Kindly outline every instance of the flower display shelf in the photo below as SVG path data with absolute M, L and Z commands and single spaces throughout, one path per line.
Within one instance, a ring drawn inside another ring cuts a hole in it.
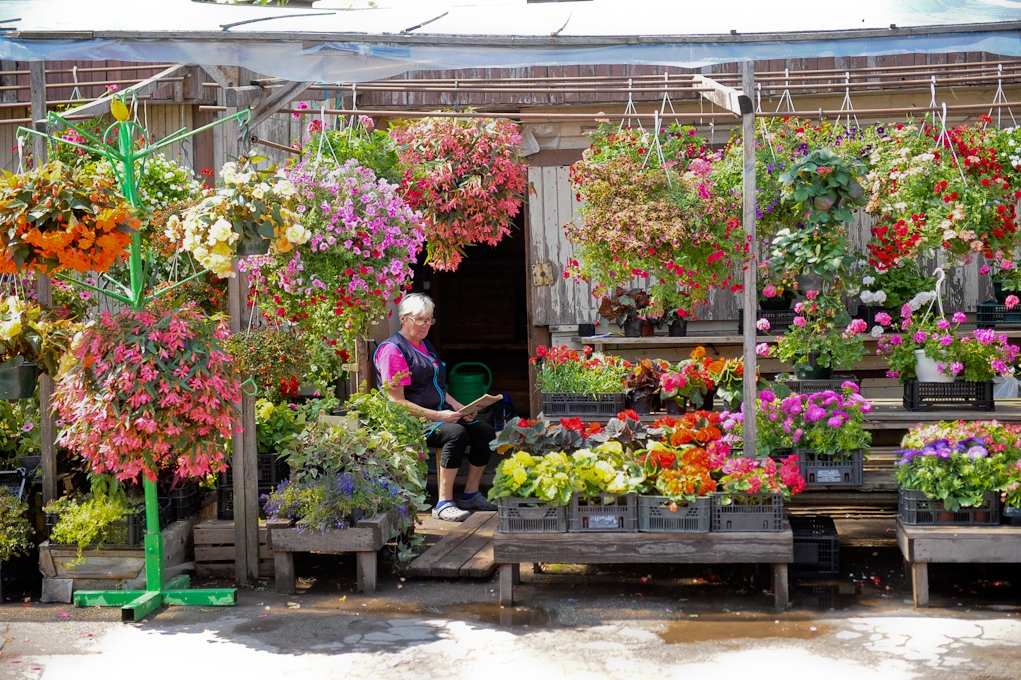
M 497 503 L 498 509 L 498 530 L 507 533 L 566 533 L 568 529 L 567 508 L 563 506 L 554 506 L 551 502 L 535 498 L 526 498 L 510 497 L 499 499 Z
M 783 510 L 783 495 L 779 493 L 753 493 L 731 494 L 717 492 L 710 495 L 711 507 L 711 532 L 782 532 L 784 527 Z
M 791 379 L 775 380 L 776 384 L 781 384 L 789 388 L 792 393 L 809 395 L 828 390 L 838 391 L 842 389 L 842 385 L 846 382 L 851 382 L 860 387 L 861 382 L 857 377 L 852 374 L 837 374 L 828 379 L 801 380 L 795 379 Z
M 899 311 L 879 306 L 861 304 L 858 308 L 858 312 L 854 317 L 864 320 L 867 325 L 866 333 L 870 331 L 876 326 L 880 325 L 875 318 L 878 314 L 883 313 L 890 315 L 892 319 L 900 319 Z
M 587 498 L 574 493 L 568 511 L 568 532 L 575 533 L 620 532 L 638 532 L 638 496 L 634 494 L 604 494 Z
M 693 502 L 677 502 L 672 510 L 670 498 L 660 496 L 643 496 L 638 496 L 639 532 L 679 532 L 702 533 L 710 531 L 710 506 L 708 497 L 699 497 Z
M 542 393 L 542 400 L 543 414 L 549 418 L 558 417 L 615 416 L 625 408 L 625 395 L 621 393 L 607 393 L 595 395 L 564 393 Z
M 933 500 L 919 490 L 901 489 L 899 493 L 898 508 L 898 517 L 904 524 L 913 526 L 920 525 L 938 526 L 945 525 L 955 525 L 992 526 L 1000 524 L 1000 500 L 998 491 L 986 491 L 983 497 L 984 501 L 982 505 L 977 507 L 961 507 L 954 513 L 945 508 L 943 501 Z
M 783 310 L 769 310 L 757 309 L 757 319 L 765 319 L 769 322 L 771 331 L 785 330 L 793 324 L 794 318 L 798 315 L 793 309 Z M 738 334 L 744 334 L 743 308 L 738 308 Z
M 935 405 L 969 406 L 980 411 L 995 411 L 992 381 L 978 382 L 957 381 L 950 383 L 923 383 L 916 380 L 910 380 L 904 384 L 903 407 L 910 411 L 925 411 Z
M 976 324 L 979 329 L 994 328 L 1003 328 L 1007 327 L 1016 328 L 1021 327 L 1021 305 L 1009 311 L 1005 304 L 994 301 L 988 301 L 976 305 Z
M 795 449 L 793 453 L 799 457 L 798 464 L 801 475 L 805 479 L 806 488 L 832 486 L 857 487 L 863 484 L 863 471 L 864 451 L 859 449 L 850 452 L 850 457 L 840 458 L 819 455 L 814 449 Z
M 833 576 L 839 574 L 839 537 L 833 521 L 830 517 L 821 515 L 790 516 L 789 522 L 794 536 L 794 560 L 790 569 L 791 574 L 804 577 Z

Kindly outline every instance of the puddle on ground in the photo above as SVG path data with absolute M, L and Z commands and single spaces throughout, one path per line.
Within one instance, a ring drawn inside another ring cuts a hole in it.
M 555 612 L 540 607 L 528 606 L 502 607 L 496 603 L 466 603 L 442 605 L 425 605 L 414 603 L 368 603 L 362 606 L 343 605 L 339 609 L 353 614 L 375 616 L 420 616 L 430 618 L 444 618 L 473 621 L 509 627 L 540 627 L 550 625 L 555 619 Z
M 750 617 L 746 620 L 735 618 L 704 620 L 704 618 L 673 621 L 669 623 L 666 630 L 658 635 L 668 644 L 687 644 L 733 640 L 760 639 L 772 638 L 805 640 L 818 638 L 827 634 L 834 627 L 813 621 L 783 619 L 763 619 Z

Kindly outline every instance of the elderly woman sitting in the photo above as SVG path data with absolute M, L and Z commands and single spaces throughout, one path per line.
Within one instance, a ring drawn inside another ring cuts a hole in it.
M 477 419 L 475 412 L 463 416 L 457 412 L 464 406 L 446 392 L 446 368 L 427 336 L 434 321 L 434 303 L 428 296 L 416 293 L 405 296 L 399 306 L 400 331 L 381 343 L 374 356 L 378 384 L 394 383 L 395 376 L 402 375 L 389 392 L 389 398 L 408 407 L 415 414 L 433 422 L 427 433 L 427 446 L 441 448 L 438 472 L 439 500 L 432 513 L 435 518 L 456 522 L 464 521 L 469 515 L 469 510 L 493 510 L 497 508 L 478 491 L 482 476 L 491 454 L 490 443 L 496 435 L 493 427 Z M 469 470 L 464 492 L 455 503 L 453 492 L 455 477 L 470 443 Z

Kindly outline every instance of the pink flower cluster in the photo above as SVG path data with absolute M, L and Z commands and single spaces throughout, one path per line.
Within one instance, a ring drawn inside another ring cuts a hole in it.
M 224 321 L 206 317 L 192 306 L 164 313 L 128 310 L 112 315 L 104 312 L 99 322 L 89 327 L 72 348 L 76 362 L 55 386 L 53 404 L 65 426 L 57 442 L 88 460 L 94 471 L 109 473 L 122 480 L 135 479 L 141 474 L 152 480 L 164 469 L 173 469 L 180 477 L 202 477 L 222 469 L 225 441 L 238 426 L 237 409 L 241 389 L 228 356 L 219 343 L 229 334 Z
M 798 466 L 798 456 L 793 455 L 780 460 L 780 466 L 771 458 L 756 458 L 736 457 L 728 459 L 722 467 L 723 477 L 719 480 L 718 488 L 729 493 L 787 493 L 791 495 L 801 493 L 806 486 Z

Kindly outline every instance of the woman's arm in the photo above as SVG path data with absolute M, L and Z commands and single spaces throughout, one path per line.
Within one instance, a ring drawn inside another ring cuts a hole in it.
M 427 408 L 414 403 L 405 398 L 403 385 L 396 385 L 387 394 L 390 399 L 398 403 L 405 405 L 414 415 L 426 418 L 431 421 L 438 422 L 456 423 L 463 417 L 456 411 L 439 411 Z M 447 402 L 454 402 L 448 395 Z
M 450 404 L 454 409 L 455 411 L 459 411 L 461 409 L 465 406 L 459 402 L 455 399 L 450 394 L 446 394 L 446 402 Z M 474 412 L 463 415 L 462 418 L 467 422 L 473 421 L 476 418 L 477 412 Z

